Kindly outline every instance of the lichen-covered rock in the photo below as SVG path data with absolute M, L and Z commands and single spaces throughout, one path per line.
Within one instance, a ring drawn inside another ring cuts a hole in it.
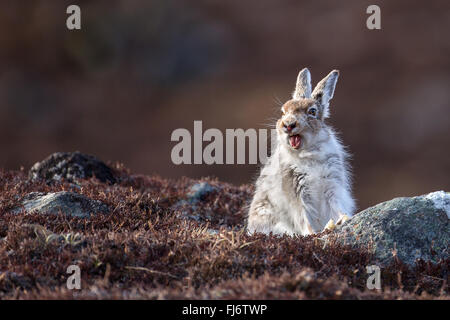
M 84 154 L 78 152 L 57 152 L 52 154 L 41 162 L 38 162 L 33 165 L 29 172 L 29 178 L 32 180 L 44 180 L 49 184 L 55 181 L 60 181 L 64 179 L 70 182 L 76 182 L 77 179 L 86 179 L 94 176 L 102 182 L 116 183 L 117 179 L 113 170 L 104 163 L 93 156 Z
M 403 262 L 411 266 L 419 259 L 436 263 L 440 260 L 446 260 L 450 258 L 450 193 L 439 191 L 422 196 L 397 198 L 369 208 L 357 214 L 351 219 L 336 228 L 331 235 L 326 235 L 324 239 L 335 236 L 338 241 L 356 247 L 368 248 L 373 252 L 375 260 L 383 266 L 393 262 L 395 254 Z
M 102 213 L 108 213 L 109 209 L 107 205 L 100 201 L 91 199 L 77 193 L 62 191 L 63 192 L 49 193 L 34 192 L 27 195 L 22 201 L 22 207 L 14 208 L 13 212 L 17 213 L 23 210 L 29 213 L 38 212 L 42 214 L 57 214 L 62 213 L 68 216 L 73 217 L 87 218 L 91 216 L 91 214 Z

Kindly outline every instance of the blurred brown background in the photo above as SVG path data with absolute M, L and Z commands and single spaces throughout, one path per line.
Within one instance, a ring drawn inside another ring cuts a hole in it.
M 104 160 L 119 160 L 134 172 L 175 178 L 184 175 L 192 177 L 211 175 L 235 183 L 250 183 L 259 172 L 256 165 L 172 165 L 169 152 L 176 143 L 170 141 L 171 132 L 177 128 L 186 128 L 193 132 L 193 120 L 203 120 L 203 128 L 264 128 L 279 114 L 276 99 L 286 101 L 292 91 L 298 71 L 307 65 L 311 70 L 314 84 L 335 67 L 341 72 L 332 106 L 331 121 L 353 153 L 354 187 L 360 209 L 397 196 L 414 195 L 442 189 L 450 190 L 450 59 L 450 4 L 449 0 L 407 1 L 373 1 L 357 0 L 335 1 L 252 0 L 244 1 L 143 1 L 13 1 L 1 0 L 0 8 L 0 167 L 10 169 L 27 168 L 53 152 L 78 150 L 95 155 Z M 78 4 L 82 11 L 82 31 L 69 31 L 66 27 L 66 9 L 69 4 Z M 381 6 L 382 30 L 369 31 L 366 27 L 366 9 L 371 3 Z

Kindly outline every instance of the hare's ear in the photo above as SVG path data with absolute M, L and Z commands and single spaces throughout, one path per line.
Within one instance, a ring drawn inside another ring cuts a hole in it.
M 339 77 L 339 70 L 333 70 L 324 78 L 317 84 L 312 94 L 312 98 L 319 102 L 323 109 L 322 114 L 323 114 L 323 118 L 327 118 L 329 115 L 329 102 L 333 97 L 338 77 Z
M 293 99 L 298 100 L 302 98 L 310 98 L 311 96 L 311 76 L 310 72 L 307 68 L 303 68 L 300 72 L 297 78 L 296 86 L 295 90 L 293 94 Z

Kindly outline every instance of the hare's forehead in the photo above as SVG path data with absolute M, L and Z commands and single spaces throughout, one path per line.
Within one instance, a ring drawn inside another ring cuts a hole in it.
M 286 113 L 297 112 L 304 110 L 306 110 L 313 105 L 314 105 L 316 101 L 312 99 L 302 99 L 298 100 L 290 100 L 283 105 L 281 109 L 282 109 L 282 111 Z

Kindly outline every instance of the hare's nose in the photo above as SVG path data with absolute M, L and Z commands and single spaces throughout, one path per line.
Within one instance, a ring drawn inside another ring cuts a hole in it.
M 283 125 L 287 130 L 289 132 L 296 127 L 296 123 L 295 122 L 290 124 L 283 123 Z

